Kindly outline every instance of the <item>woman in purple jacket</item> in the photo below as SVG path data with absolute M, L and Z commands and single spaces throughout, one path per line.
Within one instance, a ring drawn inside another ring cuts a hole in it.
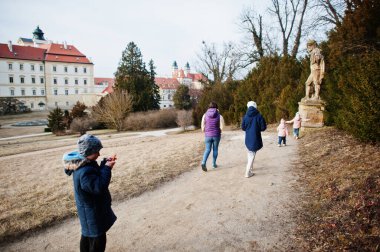
M 205 132 L 205 150 L 202 161 L 201 166 L 203 171 L 207 172 L 206 163 L 212 147 L 213 151 L 213 168 L 217 167 L 216 161 L 218 154 L 218 148 L 221 137 L 221 133 L 223 129 L 224 125 L 224 119 L 219 113 L 217 104 L 214 102 L 210 102 L 207 112 L 203 115 L 201 124 L 202 132 Z

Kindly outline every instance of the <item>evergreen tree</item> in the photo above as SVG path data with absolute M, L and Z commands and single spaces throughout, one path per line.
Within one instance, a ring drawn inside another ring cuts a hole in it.
M 78 101 L 77 102 L 73 107 L 71 112 L 71 116 L 73 119 L 79 117 L 83 117 L 87 116 L 87 113 L 84 111 L 88 108 L 87 107 L 85 104 Z
M 189 88 L 185 85 L 180 85 L 176 91 L 173 97 L 174 105 L 176 109 L 183 110 L 183 109 L 187 110 L 191 109 L 192 105 L 190 98 L 189 92 Z
M 152 101 L 151 108 L 154 109 L 158 109 L 161 107 L 159 106 L 160 100 L 159 87 L 156 85 L 155 80 L 155 75 L 156 75 L 154 63 L 152 59 L 149 62 L 149 66 L 150 72 L 149 70 L 150 80 L 150 85 L 152 94 L 151 95 L 151 103 Z
M 145 111 L 158 108 L 157 96 L 159 100 L 158 89 L 155 96 L 154 71 L 154 66 L 152 61 L 153 72 L 151 73 L 147 71 L 145 63 L 143 62 L 142 55 L 140 50 L 134 42 L 130 42 L 122 53 L 122 57 L 119 64 L 118 68 L 115 74 L 116 83 L 116 87 L 122 90 L 126 90 L 133 98 L 133 111 Z
M 57 106 L 54 110 L 49 113 L 48 118 L 48 126 L 54 134 L 65 130 L 64 121 L 64 114 L 62 110 L 58 107 Z

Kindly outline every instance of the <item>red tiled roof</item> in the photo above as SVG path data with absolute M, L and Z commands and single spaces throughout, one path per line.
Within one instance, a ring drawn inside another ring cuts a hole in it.
M 113 86 L 110 85 L 106 87 L 102 92 L 103 93 L 108 93 L 109 94 L 113 93 L 114 89 L 113 90 Z
M 93 64 L 85 57 L 67 56 L 65 55 L 51 55 L 47 54 L 45 58 L 46 61 L 55 62 L 63 62 L 74 63 L 78 63 Z
M 48 61 L 58 62 L 79 63 L 92 64 L 90 60 L 88 58 L 72 45 L 67 45 L 65 49 L 63 44 L 58 44 L 52 43 L 47 46 L 47 48 L 45 60 Z
M 44 59 L 44 54 L 46 50 L 38 48 L 22 46 L 14 45 L 12 45 L 13 51 L 11 53 L 8 47 L 8 44 L 0 44 L 0 58 L 20 59 L 25 60 L 30 60 L 43 61 Z
M 51 43 L 53 44 L 49 44 L 47 48 L 47 54 L 67 55 L 68 55 L 80 57 L 85 57 L 85 55 L 80 52 L 75 46 L 71 45 L 67 45 L 66 48 L 68 49 L 64 49 L 64 45 L 63 44 L 59 44 Z
M 99 77 L 95 77 L 94 80 L 94 84 L 96 85 L 100 85 L 100 83 L 108 82 L 108 86 L 109 85 L 113 86 L 115 82 L 115 79 L 113 78 L 107 78 Z
M 191 78 L 193 82 L 194 81 L 199 81 L 204 80 L 202 81 L 207 81 L 207 79 L 203 74 L 199 73 L 188 73 L 187 76 L 187 78 Z
M 45 44 L 38 45 L 44 48 L 39 48 L 28 46 L 24 46 L 12 45 L 13 52 L 9 51 L 8 44 L 0 44 L 0 58 L 20 59 L 27 60 L 45 61 L 60 62 L 77 63 L 92 64 L 92 62 L 84 55 L 78 51 L 75 47 L 71 45 L 67 45 L 67 49 L 62 49 L 63 45 L 59 44 L 55 44 L 43 45 Z
M 155 80 L 156 85 L 157 85 L 162 89 L 177 89 L 180 84 L 179 84 L 178 80 L 174 78 L 170 78 L 156 77 Z

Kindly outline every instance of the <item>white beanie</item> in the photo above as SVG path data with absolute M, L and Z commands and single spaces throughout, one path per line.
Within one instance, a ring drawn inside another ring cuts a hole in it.
M 257 104 L 253 101 L 249 101 L 247 104 L 247 106 L 248 108 L 252 106 L 255 108 L 257 108 Z

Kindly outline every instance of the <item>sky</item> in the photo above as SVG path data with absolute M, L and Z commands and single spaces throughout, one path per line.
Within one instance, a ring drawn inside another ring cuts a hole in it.
M 10 39 L 15 45 L 19 37 L 32 38 L 34 29 L 39 25 L 45 34 L 45 38 L 61 44 L 64 40 L 68 44 L 73 45 L 94 62 L 94 77 L 113 77 L 119 63 L 123 51 L 129 42 L 134 41 L 142 52 L 144 62 L 148 63 L 151 58 L 155 62 L 157 76 L 164 77 L 171 77 L 171 67 L 174 60 L 178 63 L 179 68 L 183 68 L 188 61 L 192 72 L 196 72 L 197 54 L 201 49 L 202 41 L 222 45 L 223 42 L 240 42 L 244 35 L 238 25 L 239 16 L 244 8 L 253 6 L 259 11 L 265 11 L 266 0 L 156 0 L 65 0 L 33 0 L 0 0 L 0 43 L 7 43 Z

